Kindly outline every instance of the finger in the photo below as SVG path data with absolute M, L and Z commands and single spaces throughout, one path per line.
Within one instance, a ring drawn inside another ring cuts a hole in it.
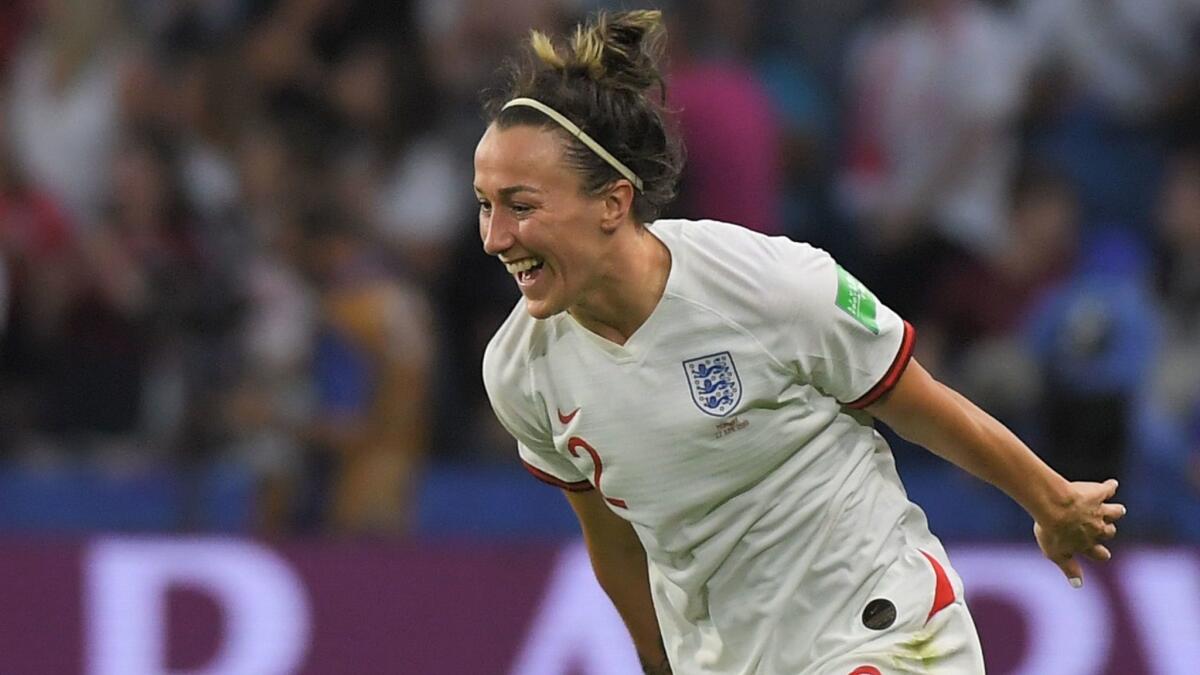
M 1071 585 L 1076 588 L 1082 587 L 1083 583 L 1083 572 L 1081 564 L 1076 560 L 1071 558 L 1057 564 L 1067 577 Z
M 1111 559 L 1112 555 L 1110 550 L 1105 546 L 1097 544 L 1083 553 L 1090 559 L 1103 562 Z
M 1126 508 L 1123 504 L 1115 503 L 1106 503 L 1101 506 L 1101 515 L 1105 521 L 1111 523 L 1116 521 L 1125 516 L 1127 512 Z
M 1086 525 L 1086 529 L 1093 539 L 1100 541 L 1106 541 L 1114 538 L 1117 532 L 1117 525 L 1106 522 L 1097 523 L 1090 522 Z
M 1103 483 L 1105 490 L 1105 495 L 1104 501 L 1106 501 L 1116 494 L 1119 484 L 1117 480 L 1115 478 L 1109 479 Z

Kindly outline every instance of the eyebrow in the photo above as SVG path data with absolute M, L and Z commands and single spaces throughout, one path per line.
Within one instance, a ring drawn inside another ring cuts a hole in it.
M 509 186 L 499 189 L 499 196 L 502 198 L 507 198 L 518 192 L 524 192 L 541 193 L 541 190 L 531 186 L 520 184 L 517 185 Z M 478 186 L 473 186 L 477 195 L 481 195 L 483 194 Z

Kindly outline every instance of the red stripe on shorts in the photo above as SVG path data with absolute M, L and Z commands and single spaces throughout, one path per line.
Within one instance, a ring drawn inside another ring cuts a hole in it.
M 927 622 L 937 613 L 954 602 L 956 597 L 951 583 L 943 567 L 937 559 L 924 551 L 920 551 L 929 562 L 935 574 L 935 592 L 932 606 L 925 622 Z

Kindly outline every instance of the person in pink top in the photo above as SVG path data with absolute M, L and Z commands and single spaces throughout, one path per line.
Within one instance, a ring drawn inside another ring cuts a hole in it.
M 683 176 L 679 206 L 685 216 L 736 222 L 759 232 L 776 235 L 783 231 L 780 215 L 782 179 L 780 152 L 782 136 L 779 123 L 767 91 L 751 68 L 734 60 L 704 57 L 689 50 L 687 38 L 671 42 L 668 108 L 677 112 L 680 133 L 688 152 L 688 163 Z M 671 25 L 671 31 L 686 32 L 686 26 Z

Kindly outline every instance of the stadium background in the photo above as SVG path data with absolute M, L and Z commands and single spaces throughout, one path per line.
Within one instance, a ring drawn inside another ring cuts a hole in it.
M 560 495 L 526 476 L 490 413 L 477 372 L 484 343 L 518 297 L 513 282 L 480 249 L 470 186 L 472 149 L 482 129 L 477 96 L 531 25 L 560 32 L 588 10 L 620 4 L 590 0 L 14 0 L 0 4 L 0 257 L 5 326 L 0 353 L 0 673 L 620 673 L 630 662 L 620 628 L 580 563 L 575 524 Z M 922 451 L 894 442 L 902 475 L 968 580 L 993 673 L 1190 673 L 1200 661 L 1200 101 L 1200 4 L 1192 0 L 700 0 L 664 4 L 671 38 L 668 102 L 690 156 L 674 216 L 719 218 L 822 245 L 918 327 L 918 359 L 1020 432 L 1048 461 L 1075 478 L 1119 477 L 1129 511 L 1111 565 L 1073 593 L 1031 546 L 1029 521 L 1000 495 Z

